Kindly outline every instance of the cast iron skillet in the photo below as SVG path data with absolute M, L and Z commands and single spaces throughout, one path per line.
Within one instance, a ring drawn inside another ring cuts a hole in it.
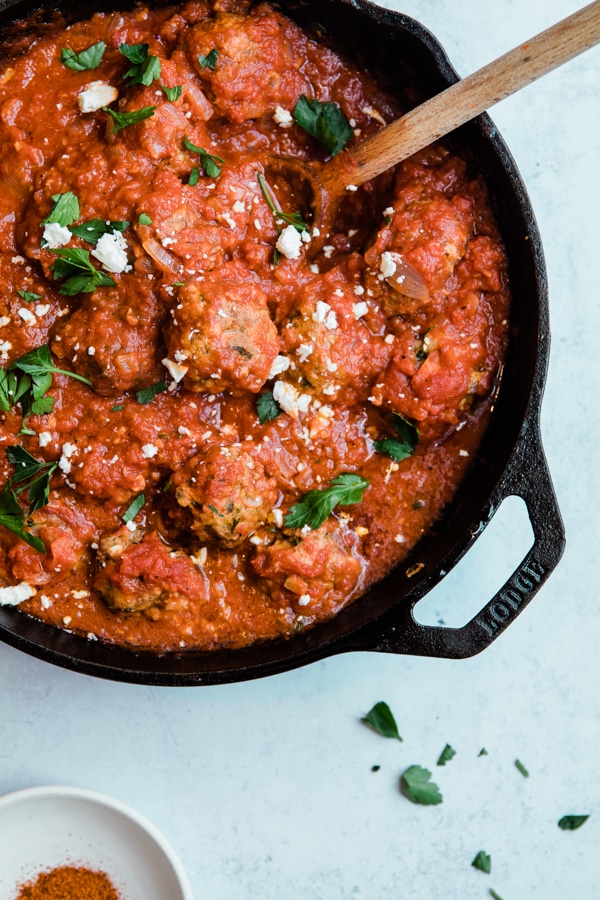
M 0 636 L 8 643 L 42 659 L 85 673 L 121 681 L 165 685 L 201 685 L 246 680 L 284 671 L 336 653 L 363 650 L 464 659 L 481 651 L 497 638 L 531 600 L 558 563 L 564 549 L 564 530 L 540 440 L 539 414 L 549 355 L 547 280 L 540 238 L 527 194 L 510 153 L 487 114 L 460 128 L 453 139 L 455 146 L 477 162 L 486 179 L 509 256 L 513 299 L 510 343 L 491 421 L 474 465 L 441 521 L 427 533 L 405 562 L 334 619 L 289 639 L 261 643 L 241 650 L 172 654 L 161 657 L 96 643 L 40 623 L 9 607 L 0 608 Z M 349 56 L 383 77 L 410 107 L 459 80 L 437 40 L 414 19 L 376 7 L 365 0 L 283 0 L 279 7 L 306 28 L 319 24 Z M 467 625 L 457 629 L 418 625 L 412 614 L 415 604 L 461 559 L 509 494 L 525 499 L 535 535 L 533 546 L 508 581 Z M 56 11 L 31 0 L 0 0 L 0 39 L 6 45 L 14 20 L 38 9 L 38 25 L 49 22 Z M 75 0 L 62 0 L 57 5 L 68 23 L 100 9 L 123 8 L 128 0 L 94 0 L 83 7 Z M 418 564 L 424 564 L 411 578 L 406 573 Z

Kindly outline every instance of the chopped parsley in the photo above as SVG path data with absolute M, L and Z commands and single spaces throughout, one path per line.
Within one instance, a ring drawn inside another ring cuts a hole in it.
M 491 872 L 491 855 L 487 854 L 482 850 L 477 853 L 471 864 L 473 867 L 485 873 L 490 874 Z
M 34 302 L 39 301 L 44 296 L 42 295 L 24 290 L 18 290 L 17 292 L 20 297 L 27 302 Z
M 489 888 L 489 894 L 493 899 L 494 900 L 502 900 L 502 898 L 495 892 L 493 888 Z
M 44 543 L 38 538 L 25 530 L 25 515 L 10 484 L 6 484 L 0 493 L 0 524 L 15 534 L 33 548 L 42 553 L 46 552 Z
M 161 89 L 165 94 L 170 102 L 175 102 L 180 98 L 183 88 L 181 85 L 170 88 L 160 85 Z
M 46 379 L 53 374 L 60 374 L 71 377 L 84 383 L 91 386 L 92 382 L 85 377 L 74 372 L 55 367 L 52 361 L 48 345 L 44 345 L 29 352 L 11 363 L 9 370 L 17 369 L 31 376 L 34 382 L 37 379 Z
M 529 777 L 529 772 L 523 764 L 519 759 L 515 759 L 515 766 L 522 775 L 527 778 Z
M 96 268 L 91 262 L 88 250 L 77 248 L 62 248 L 51 251 L 59 257 L 51 268 L 55 280 L 65 279 L 59 291 L 62 295 L 73 296 L 81 292 L 88 293 L 94 291 L 97 287 L 108 286 L 114 286 L 115 282 L 113 278 Z
M 395 719 L 388 704 L 382 700 L 374 705 L 370 711 L 365 716 L 361 718 L 361 721 L 377 733 L 387 738 L 394 738 L 402 742 L 402 738 L 399 734 Z
M 134 498 L 122 516 L 122 521 L 125 523 L 132 521 L 142 508 L 146 502 L 144 493 L 142 492 Z
M 224 159 L 216 155 L 208 153 L 205 149 L 197 146 L 191 142 L 187 136 L 184 136 L 184 145 L 186 149 L 200 156 L 200 165 L 205 174 L 211 178 L 217 178 L 221 173 L 221 169 L 217 163 L 224 165 Z
M 78 53 L 76 53 L 69 48 L 62 48 L 60 59 L 62 63 L 69 68 L 75 71 L 84 71 L 97 68 L 102 60 L 106 47 L 105 41 L 101 41 Z
M 449 761 L 456 755 L 456 751 L 448 744 L 446 744 L 439 757 L 437 761 L 437 766 L 443 766 Z
M 197 58 L 199 64 L 202 69 L 206 69 L 207 68 L 214 71 L 216 67 L 218 61 L 219 51 L 214 47 L 207 55 L 199 54 Z
M 148 86 L 155 80 L 159 78 L 161 73 L 161 67 L 160 60 L 155 56 L 149 53 L 149 45 L 145 43 L 134 45 L 129 45 L 124 43 L 119 46 L 119 52 L 123 55 L 133 64 L 124 75 L 124 79 L 129 80 L 130 85 L 141 84 Z
M 330 155 L 334 156 L 344 149 L 353 136 L 353 131 L 344 113 L 338 104 L 332 102 L 320 103 L 317 99 L 310 100 L 303 94 L 296 104 L 293 114 L 297 123 L 320 142 Z
M 138 404 L 145 405 L 151 402 L 157 394 L 164 392 L 166 389 L 166 384 L 164 380 L 162 380 L 152 385 L 136 392 Z
M 479 753 L 478 752 L 478 757 L 489 755 L 488 752 L 485 747 L 482 747 Z
M 122 404 L 117 404 L 112 407 L 110 411 L 115 412 L 121 411 L 126 407 Z
M 102 107 L 103 111 L 109 113 L 113 120 L 113 125 L 112 134 L 116 133 L 122 129 L 152 116 L 156 110 L 156 106 L 148 106 L 134 111 L 122 113 L 114 111 L 107 107 Z
M 71 233 L 87 242 L 95 245 L 104 234 L 113 234 L 117 232 L 123 232 L 129 227 L 130 223 L 124 220 L 112 221 L 108 221 L 94 218 L 79 225 L 69 227 Z
M 53 205 L 49 214 L 42 220 L 41 225 L 56 223 L 62 226 L 70 226 L 80 215 L 78 198 L 71 191 L 60 194 L 52 195 Z
M 256 405 L 259 421 L 261 425 L 274 420 L 282 413 L 282 409 L 273 396 L 273 392 L 266 392 L 259 395 Z
M 386 438 L 382 440 L 377 440 L 372 443 L 377 452 L 384 454 L 399 462 L 411 456 L 414 452 L 418 443 L 420 435 L 419 429 L 409 421 L 399 414 L 394 413 L 392 421 L 399 438 Z
M 590 815 L 565 815 L 557 822 L 559 829 L 572 831 L 577 829 L 580 827 L 589 819 Z
M 307 525 L 311 529 L 319 528 L 326 520 L 336 506 L 341 505 L 355 504 L 362 500 L 363 492 L 370 483 L 358 475 L 350 473 L 343 473 L 336 477 L 325 490 L 310 490 L 299 502 L 292 506 L 284 520 L 284 525 L 290 529 L 301 528 Z
M 47 505 L 49 498 L 49 487 L 51 475 L 57 467 L 57 463 L 53 462 L 39 461 L 18 444 L 6 448 L 6 455 L 10 463 L 15 467 L 16 471 L 11 480 L 11 487 L 18 483 L 28 481 L 30 482 L 15 490 L 15 495 L 27 489 L 27 497 L 30 504 L 29 514 Z
M 152 219 L 145 213 L 140 213 L 139 217 L 138 218 L 138 222 L 139 224 L 147 226 L 152 225 Z
M 403 794 L 414 803 L 424 805 L 436 805 L 442 803 L 443 798 L 437 785 L 430 781 L 431 777 L 430 771 L 417 765 L 412 765 L 402 774 L 400 782 L 400 789 Z
M 199 180 L 199 168 L 196 164 L 192 169 L 189 176 L 188 183 L 191 186 L 196 186 Z

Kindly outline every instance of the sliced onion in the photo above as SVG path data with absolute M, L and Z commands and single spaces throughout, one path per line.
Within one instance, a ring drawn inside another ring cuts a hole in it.
M 142 245 L 147 252 L 162 270 L 180 276 L 183 272 L 183 265 L 159 243 L 152 238 L 148 238 Z
M 393 251 L 389 254 L 396 266 L 394 274 L 387 277 L 386 280 L 397 292 L 412 299 L 423 301 L 427 301 L 430 297 L 427 285 L 421 274 L 408 262 L 398 253 Z

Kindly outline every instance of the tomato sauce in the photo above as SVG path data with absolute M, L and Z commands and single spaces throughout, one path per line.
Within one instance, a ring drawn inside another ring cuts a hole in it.
M 487 421 L 506 343 L 509 300 L 506 259 L 481 178 L 440 144 L 417 155 L 375 181 L 347 194 L 331 235 L 295 227 L 289 218 L 302 211 L 298 191 L 269 173 L 272 156 L 324 161 L 329 151 L 293 117 L 301 97 L 340 110 L 350 142 L 362 139 L 399 113 L 398 105 L 373 79 L 267 5 L 251 6 L 239 0 L 200 0 L 174 8 L 103 14 L 36 40 L 0 72 L 0 359 L 5 380 L 24 354 L 48 345 L 54 370 L 37 413 L 6 396 L 0 416 L 0 483 L 6 484 L 0 530 L 0 602 L 19 604 L 22 612 L 91 639 L 159 652 L 239 646 L 294 633 L 335 614 L 402 561 L 449 503 L 475 454 Z M 287 519 L 312 491 L 328 492 L 338 478 L 361 480 L 361 490 L 300 528 Z M 48 497 L 35 510 L 10 458 L 19 446 L 49 472 Z M 94 243 L 68 229 L 97 219 L 108 238 Z M 20 531 L 6 527 L 9 491 L 24 513 Z M 84 250 L 84 270 L 61 270 L 56 260 Z M 73 196 L 78 208 L 60 216 L 56 206 Z M 84 52 L 105 45 L 94 67 Z M 44 543 L 44 553 L 23 539 L 22 531 Z M 83 52 L 83 68 L 64 63 Z M 84 278 L 64 291 L 73 273 Z M 272 204 L 289 216 L 277 221 Z

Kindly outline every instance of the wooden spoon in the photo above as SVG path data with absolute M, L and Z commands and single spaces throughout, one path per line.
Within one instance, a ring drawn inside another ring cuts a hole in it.
M 297 178 L 301 171 L 310 184 L 313 193 L 314 221 L 323 234 L 330 231 L 338 204 L 347 191 L 372 179 L 478 115 L 490 107 L 600 42 L 600 0 L 595 1 L 453 85 L 385 127 L 362 142 L 342 152 L 323 165 L 305 164 L 291 160 L 287 161 L 291 174 Z

